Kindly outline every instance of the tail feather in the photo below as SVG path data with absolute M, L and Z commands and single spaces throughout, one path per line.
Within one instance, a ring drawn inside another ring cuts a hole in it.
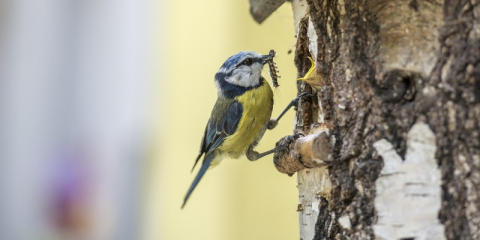
M 198 173 L 190 187 L 184 199 L 184 201 L 181 208 L 183 209 L 185 205 L 191 194 L 208 169 L 215 156 L 212 152 L 211 154 L 206 155 L 201 168 Z
M 201 152 L 197 157 L 195 162 L 191 170 L 192 173 L 193 171 L 195 168 L 195 167 L 197 164 L 199 160 L 203 154 L 203 152 Z

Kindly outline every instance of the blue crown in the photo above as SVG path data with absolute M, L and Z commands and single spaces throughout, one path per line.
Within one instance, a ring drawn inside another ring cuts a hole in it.
M 223 64 L 220 68 L 218 72 L 222 72 L 228 75 L 230 74 L 232 70 L 233 70 L 243 61 L 247 58 L 249 57 L 254 58 L 258 58 L 258 54 L 254 52 L 250 51 L 242 51 L 228 58 Z

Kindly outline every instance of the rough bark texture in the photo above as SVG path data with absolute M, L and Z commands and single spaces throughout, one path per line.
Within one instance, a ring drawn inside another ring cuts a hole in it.
M 441 205 L 438 217 L 444 228 L 444 236 L 448 239 L 480 239 L 480 4 L 476 1 L 445 1 L 396 0 L 386 1 L 298 0 L 293 2 L 293 7 L 307 4 L 305 16 L 298 16 L 297 45 L 295 63 L 301 77 L 311 68 L 307 57 L 312 55 L 317 65 L 316 72 L 322 79 L 324 85 L 314 90 L 304 82 L 298 82 L 299 92 L 310 92 L 316 95 L 310 100 L 300 102 L 295 131 L 308 134 L 318 125 L 327 126 L 336 140 L 332 152 L 334 163 L 327 169 L 331 184 L 331 192 L 328 197 L 318 196 L 318 216 L 313 239 L 376 239 L 374 225 L 379 222 L 374 202 L 376 197 L 376 182 L 384 165 L 384 160 L 372 145 L 383 139 L 390 144 L 401 159 L 406 159 L 408 134 L 416 122 L 425 123 L 434 134 L 436 151 L 434 156 L 441 174 Z M 316 40 L 308 30 L 309 20 L 313 26 Z M 405 236 L 412 239 L 417 236 Z

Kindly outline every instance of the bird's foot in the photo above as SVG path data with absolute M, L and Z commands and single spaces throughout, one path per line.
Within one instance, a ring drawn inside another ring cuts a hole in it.
M 308 92 L 304 92 L 300 94 L 293 100 L 292 99 L 292 103 L 291 103 L 294 107 L 295 111 L 297 111 L 299 101 L 303 98 L 301 97 L 312 98 L 313 96 L 314 95 Z

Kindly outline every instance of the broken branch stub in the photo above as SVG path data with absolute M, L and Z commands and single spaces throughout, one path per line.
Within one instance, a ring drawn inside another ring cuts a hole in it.
M 329 134 L 328 130 L 322 130 L 300 138 L 293 142 L 289 136 L 282 138 L 277 144 L 277 149 L 278 149 L 274 155 L 274 163 L 277 170 L 290 176 L 291 176 L 296 172 L 306 168 L 315 168 L 330 165 L 332 161 L 332 157 L 331 153 L 335 139 Z
M 269 16 L 281 6 L 285 1 L 286 0 L 250 0 L 250 12 L 252 16 L 257 23 L 261 23 Z

